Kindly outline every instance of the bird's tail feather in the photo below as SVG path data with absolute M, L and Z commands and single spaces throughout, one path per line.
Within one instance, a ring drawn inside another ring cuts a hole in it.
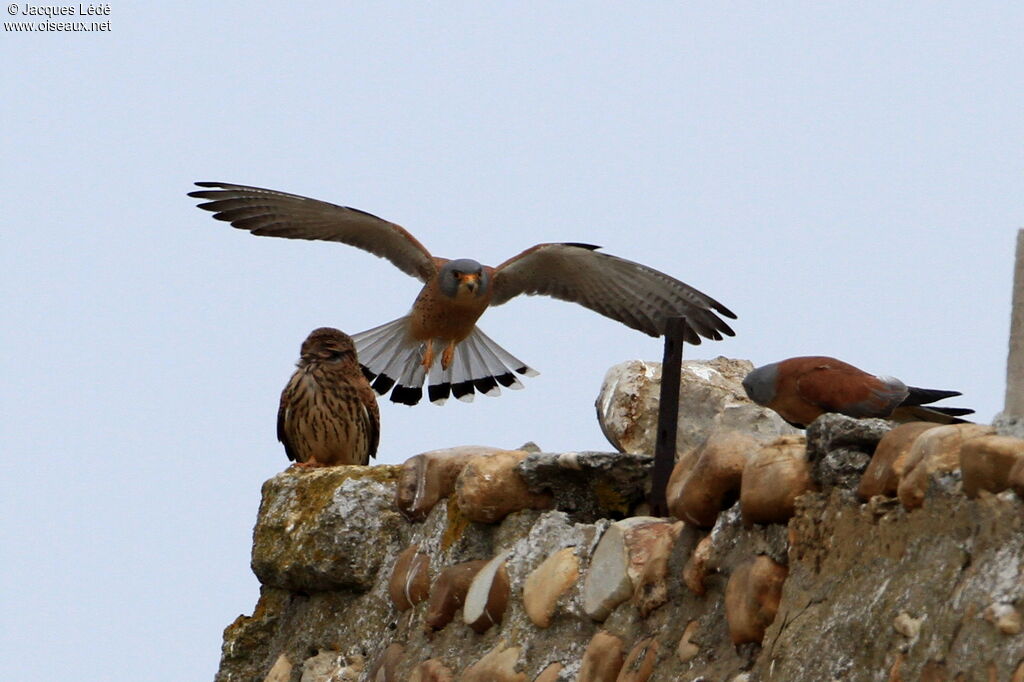
M 364 374 L 377 393 L 382 395 L 391 390 L 390 401 L 411 405 L 417 404 L 422 399 L 424 379 L 429 379 L 427 389 L 429 401 L 441 405 L 451 396 L 466 402 L 472 401 L 476 392 L 491 396 L 500 395 L 500 387 L 519 389 L 523 387 L 515 375 L 536 376 L 537 372 L 504 349 L 475 327 L 468 337 L 456 346 L 452 362 L 447 369 L 441 369 L 441 356 L 447 342 L 441 339 L 434 340 L 435 360 L 428 373 L 422 365 L 425 344 L 410 337 L 408 333 L 409 316 L 406 316 L 352 336 Z
M 942 424 L 951 424 L 964 423 L 968 420 L 961 419 L 960 416 L 972 414 L 974 410 L 966 408 L 939 407 L 908 405 L 897 407 L 889 418 L 899 422 L 916 421 L 924 421 Z
M 372 381 L 374 389 L 380 394 L 386 393 L 401 375 L 401 371 L 416 354 L 419 345 L 408 338 L 407 330 L 408 316 L 406 316 L 352 336 L 357 351 L 358 359 L 368 380 Z
M 928 406 L 927 409 L 946 415 L 956 417 L 973 414 L 976 410 L 969 408 L 962 408 L 938 406 Z

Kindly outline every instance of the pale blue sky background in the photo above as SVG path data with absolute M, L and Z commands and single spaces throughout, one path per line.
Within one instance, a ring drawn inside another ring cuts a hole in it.
M 733 356 L 761 364 L 797 354 L 830 354 L 920 386 L 958 389 L 986 422 L 1002 407 L 1015 231 L 1024 220 L 1024 6 L 1017 2 L 891 3 L 518 2 L 514 3 L 112 3 L 111 33 L 0 35 L 3 335 L 0 652 L 6 680 L 208 680 L 217 667 L 222 629 L 258 598 L 247 560 L 261 482 L 287 465 L 274 433 L 277 400 L 307 332 L 324 324 L 356 332 L 405 314 L 419 285 L 384 261 L 343 245 L 257 238 L 214 221 L 185 196 L 194 180 L 224 180 L 281 189 L 358 207 L 404 225 L 438 255 L 496 263 L 539 241 L 583 241 L 666 271 L 712 295 L 739 313 L 736 339 L 686 349 L 687 357 Z M 606 368 L 632 358 L 661 359 L 661 343 L 573 305 L 524 297 L 485 314 L 480 325 L 493 339 L 542 372 L 522 391 L 466 404 L 409 408 L 383 403 L 380 461 L 395 464 L 420 451 L 460 444 L 515 446 L 532 439 L 549 451 L 606 448 L 592 406 Z

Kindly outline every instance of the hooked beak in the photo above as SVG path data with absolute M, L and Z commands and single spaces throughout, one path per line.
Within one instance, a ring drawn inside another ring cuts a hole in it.
M 475 293 L 480 283 L 480 275 L 477 273 L 464 273 L 460 279 L 460 284 L 464 286 L 470 293 Z

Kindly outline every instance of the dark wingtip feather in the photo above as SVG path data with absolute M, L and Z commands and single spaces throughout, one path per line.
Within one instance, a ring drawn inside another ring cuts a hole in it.
M 731 319 L 738 319 L 736 314 L 729 309 L 716 301 L 712 305 L 713 309 L 719 313 Z
M 360 364 L 360 368 L 364 376 L 368 382 L 372 382 L 377 375 L 364 365 Z
M 948 398 L 963 395 L 958 391 L 933 389 L 926 389 L 912 386 L 907 388 L 909 392 L 907 398 L 900 404 L 910 406 L 915 406 L 927 404 Z
M 684 331 L 684 342 L 693 345 L 700 345 L 703 338 L 718 341 L 723 340 L 725 336 L 735 336 L 735 331 L 727 324 L 722 320 L 710 313 L 714 326 L 706 325 L 699 331 L 690 320 L 685 319 L 686 323 Z M 656 333 L 652 333 L 648 332 L 651 336 L 660 337 L 665 335 L 666 327 L 666 322 L 661 322 L 659 327 L 655 327 Z M 701 321 L 707 324 L 707 319 Z
M 232 222 L 235 217 L 232 213 L 222 210 L 221 201 L 210 201 L 201 204 L 197 204 L 197 208 L 211 212 L 214 219 L 226 222 Z

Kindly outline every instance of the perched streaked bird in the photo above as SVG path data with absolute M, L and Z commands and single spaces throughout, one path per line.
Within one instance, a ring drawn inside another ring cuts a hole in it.
M 579 304 L 654 337 L 664 334 L 668 317 L 683 316 L 687 321 L 685 341 L 698 345 L 703 337 L 716 340 L 735 333 L 720 316 L 737 317 L 722 304 L 682 282 L 649 267 L 597 251 L 599 247 L 576 243 L 547 243 L 534 246 L 492 268 L 467 258 L 452 260 L 435 257 L 403 227 L 362 211 L 278 191 L 217 182 L 198 182 L 204 190 L 190 192 L 189 196 L 209 200 L 198 207 L 213 212 L 215 218 L 256 235 L 343 242 L 387 259 L 404 272 L 425 284 L 407 315 L 354 336 L 364 371 L 380 395 L 394 387 L 390 400 L 412 406 L 420 401 L 426 379 L 430 401 L 441 404 L 451 395 L 468 402 L 476 391 L 497 396 L 500 387 L 523 388 L 514 374 L 533 376 L 536 372 L 486 336 L 475 324 L 488 306 L 500 305 L 519 295 L 545 295 Z
M 301 467 L 345 465 L 366 465 L 371 457 L 375 457 L 379 440 L 379 414 L 376 396 L 362 372 L 358 363 L 355 346 L 348 335 L 336 329 L 324 327 L 314 330 L 303 342 L 297 368 L 281 395 L 277 425 L 278 438 L 284 446 L 288 458 Z
M 748 397 L 756 403 L 773 410 L 794 427 L 804 428 L 823 413 L 838 413 L 857 418 L 877 417 L 901 421 L 928 421 L 940 423 L 958 423 L 964 421 L 957 417 L 973 413 L 972 409 L 934 406 L 928 404 L 950 397 L 959 396 L 961 392 L 910 387 L 894 377 L 872 375 L 838 359 L 822 356 L 796 357 L 759 367 L 750 372 L 742 382 Z

